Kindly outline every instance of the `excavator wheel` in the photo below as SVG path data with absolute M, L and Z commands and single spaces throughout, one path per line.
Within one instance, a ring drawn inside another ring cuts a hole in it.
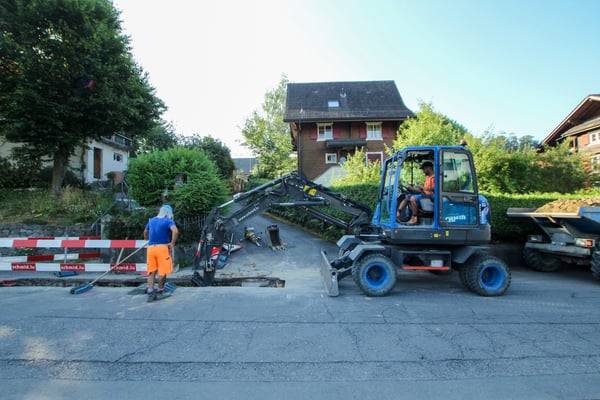
M 355 281 L 358 286 L 367 296 L 374 297 L 379 297 L 385 295 L 392 290 L 396 283 L 397 277 L 397 271 L 393 262 L 386 256 L 379 254 L 369 254 L 356 261 L 352 268 L 352 274 Z
M 473 291 L 473 288 L 471 287 L 471 283 L 468 277 L 469 264 L 464 264 L 466 265 L 461 265 L 459 268 L 459 275 L 461 283 L 464 287 L 470 291 Z
M 498 258 L 487 254 L 475 254 L 463 268 L 466 268 L 465 274 L 466 286 L 472 291 L 482 296 L 499 296 L 505 293 L 509 287 L 511 282 L 511 273 L 505 262 Z
M 528 266 L 533 269 L 537 271 L 546 272 L 553 272 L 559 269 L 561 265 L 561 260 L 551 255 L 545 254 L 536 249 L 532 249 L 524 246 L 523 251 L 523 258 Z

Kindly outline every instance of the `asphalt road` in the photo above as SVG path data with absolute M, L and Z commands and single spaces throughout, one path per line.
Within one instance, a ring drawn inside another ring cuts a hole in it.
M 273 251 L 266 246 L 247 245 L 232 257 L 221 275 L 274 276 L 286 281 L 283 288 L 249 286 L 239 287 L 179 287 L 171 298 L 148 304 L 144 295 L 132 295 L 130 287 L 98 287 L 77 296 L 64 287 L 0 287 L 0 385 L 3 399 L 147 399 L 154 398 L 187 399 L 563 399 L 600 399 L 600 285 L 587 270 L 576 269 L 544 274 L 513 265 L 513 284 L 504 297 L 482 298 L 462 288 L 457 275 L 437 276 L 424 272 L 401 272 L 397 287 L 384 298 L 365 298 L 350 278 L 340 281 L 340 297 L 325 296 L 318 269 L 320 248 L 333 252 L 336 246 L 278 222 L 287 250 Z M 269 221 L 261 220 L 256 225 L 260 232 Z

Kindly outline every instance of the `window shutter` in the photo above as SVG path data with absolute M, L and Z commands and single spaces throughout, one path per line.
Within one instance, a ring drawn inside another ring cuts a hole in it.
M 312 126 L 311 131 L 310 138 L 314 140 L 318 139 L 317 138 L 317 126 L 316 124 Z
M 589 134 L 585 134 L 579 137 L 579 142 L 581 146 L 587 146 L 589 143 Z
M 367 137 L 367 135 L 366 124 L 364 123 L 360 125 L 359 130 L 359 137 L 363 139 Z
M 338 124 L 333 123 L 332 131 L 333 139 L 337 139 L 341 138 L 341 126 Z

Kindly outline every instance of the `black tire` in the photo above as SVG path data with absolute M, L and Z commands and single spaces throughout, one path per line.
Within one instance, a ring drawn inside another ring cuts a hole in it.
M 509 287 L 511 282 L 511 273 L 505 262 L 493 256 L 487 255 L 476 255 L 475 258 L 466 265 L 467 271 L 466 270 L 467 287 L 478 295 L 491 297 L 503 295 Z
M 467 275 L 467 271 L 469 270 L 469 264 L 467 263 L 462 265 L 459 270 L 459 275 L 461 283 L 464 287 L 470 291 L 474 291 L 473 290 L 470 285 L 471 285 L 471 283 Z
M 378 297 L 383 296 L 390 292 L 395 286 L 397 278 L 397 271 L 393 262 L 386 256 L 379 254 L 369 254 L 355 262 L 352 268 L 352 274 L 355 281 L 358 286 L 367 296 L 374 297 Z
M 590 263 L 592 275 L 595 279 L 600 280 L 600 250 L 596 250 L 593 254 L 591 258 Z
M 524 247 L 523 252 L 523 258 L 528 266 L 532 269 L 542 272 L 553 272 L 557 270 L 561 267 L 561 263 L 560 259 L 548 254 L 543 253 L 538 250 L 526 247 Z
M 468 260 L 464 263 L 459 265 L 455 264 L 454 268 L 458 270 L 461 284 L 469 291 L 475 291 L 471 286 L 471 282 L 469 279 L 468 272 L 470 268 L 476 268 L 476 264 L 481 261 L 478 259 L 487 255 L 483 252 L 479 251 L 472 254 Z

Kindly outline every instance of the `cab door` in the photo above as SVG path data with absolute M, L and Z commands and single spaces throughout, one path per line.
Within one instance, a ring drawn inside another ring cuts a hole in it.
M 452 149 L 443 149 L 441 154 L 440 173 L 441 180 L 440 191 L 440 203 L 439 224 L 443 227 L 471 227 L 479 224 L 479 207 L 478 194 L 473 161 L 471 153 L 467 150 L 459 148 Z

